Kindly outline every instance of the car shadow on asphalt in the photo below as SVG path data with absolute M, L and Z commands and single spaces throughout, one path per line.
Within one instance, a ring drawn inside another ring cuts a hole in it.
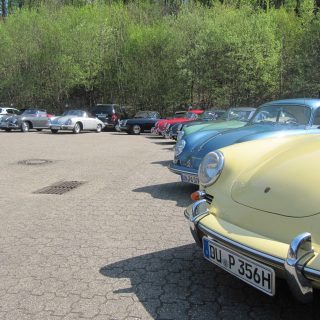
M 165 160 L 163 161 L 159 161 L 151 162 L 151 164 L 157 164 L 161 165 L 165 167 L 168 167 L 171 162 L 172 164 L 172 160 Z
M 194 244 L 189 244 L 183 246 L 134 257 L 104 266 L 99 270 L 104 277 L 119 279 L 127 278 L 132 283 L 130 287 L 114 290 L 113 294 L 117 294 L 120 298 L 135 294 L 143 306 L 153 319 L 220 319 L 224 318 L 233 319 L 315 319 L 312 306 L 299 304 L 292 297 L 285 282 L 277 281 L 277 295 L 272 298 L 246 284 L 240 280 L 205 260 L 202 256 L 201 249 Z
M 154 185 L 146 186 L 132 190 L 134 192 L 139 192 L 146 193 L 150 194 L 153 198 L 172 201 L 176 201 L 176 206 L 181 207 L 186 207 L 191 203 L 190 194 L 195 191 L 198 190 L 198 186 L 186 183 L 176 182 L 167 183 Z
M 174 141 L 163 141 L 161 142 L 154 142 L 155 144 L 160 145 L 174 145 L 177 143 Z
M 159 139 L 163 140 L 165 138 L 162 136 L 157 135 L 159 136 L 154 136 L 150 135 L 146 137 L 149 139 L 154 140 Z

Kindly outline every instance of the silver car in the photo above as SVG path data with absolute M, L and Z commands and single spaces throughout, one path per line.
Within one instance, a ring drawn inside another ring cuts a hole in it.
M 95 131 L 100 133 L 104 127 L 104 123 L 97 118 L 92 116 L 90 112 L 81 110 L 68 110 L 63 113 L 63 116 L 51 118 L 49 122 L 49 126 L 52 133 L 56 133 L 60 130 L 66 130 L 73 131 L 76 135 L 82 131 Z
M 20 130 L 23 132 L 27 132 L 31 129 L 35 129 L 40 132 L 43 129 L 48 129 L 48 121 L 47 112 L 42 110 L 36 109 L 27 109 L 20 115 L 5 116 L 1 118 L 0 123 L 0 129 L 7 131 L 16 130 Z

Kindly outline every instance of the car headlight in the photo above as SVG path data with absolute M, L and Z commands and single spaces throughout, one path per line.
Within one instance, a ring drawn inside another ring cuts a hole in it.
M 211 185 L 212 184 L 217 180 L 220 175 L 224 165 L 224 157 L 222 152 L 218 151 L 214 151 L 207 154 L 203 159 L 200 165 L 198 173 L 200 183 L 205 186 Z
M 71 125 L 72 123 L 72 119 L 68 119 L 65 123 L 65 125 Z
M 186 145 L 186 141 L 185 140 L 181 140 L 177 142 L 175 148 L 175 156 L 179 156 L 183 151 Z
M 177 137 L 177 141 L 180 141 L 183 137 L 185 133 L 184 131 L 179 131 Z

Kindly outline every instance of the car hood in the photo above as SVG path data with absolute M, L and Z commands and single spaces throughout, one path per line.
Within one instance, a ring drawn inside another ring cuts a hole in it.
M 64 116 L 56 117 L 52 119 L 51 118 L 51 123 L 53 123 L 64 124 L 67 120 L 77 118 L 79 117 L 77 116 L 67 115 L 69 116 Z
M 285 125 L 273 125 L 262 124 L 258 125 L 246 125 L 242 127 L 228 130 L 223 132 L 219 135 L 214 135 L 206 140 L 204 143 L 197 144 L 197 145 L 194 149 L 197 154 L 202 157 L 206 155 L 208 152 L 222 148 L 232 144 L 247 141 L 255 140 L 260 138 L 264 138 L 265 133 L 268 137 L 273 135 L 277 132 L 283 132 L 293 130 L 297 130 L 297 127 Z M 302 128 L 301 131 L 305 131 Z
M 250 163 L 250 167 L 245 169 L 237 178 L 232 185 L 231 192 L 232 199 L 238 203 L 258 210 L 289 217 L 299 218 L 317 215 L 320 211 L 320 200 L 318 187 L 320 179 L 320 175 L 318 159 L 320 158 L 320 135 L 310 140 L 307 135 L 298 140 L 290 140 L 284 144 L 280 144 L 266 153 L 255 163 Z

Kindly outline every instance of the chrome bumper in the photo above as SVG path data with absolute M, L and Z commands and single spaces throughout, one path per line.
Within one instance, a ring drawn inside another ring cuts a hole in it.
M 185 174 L 192 175 L 196 177 L 198 175 L 198 171 L 195 169 L 181 166 L 171 163 L 168 167 L 169 170 L 174 173 L 180 175 Z
M 49 127 L 49 129 L 60 130 L 73 130 L 74 126 L 75 125 L 57 125 L 51 124 Z
M 216 241 L 229 247 L 233 250 L 259 261 L 284 273 L 285 277 L 293 295 L 299 301 L 303 303 L 308 303 L 312 301 L 313 297 L 313 290 L 312 281 L 320 282 L 320 271 L 310 268 L 306 266 L 307 262 L 314 256 L 314 251 L 312 248 L 311 234 L 306 232 L 299 235 L 292 239 L 288 249 L 287 257 L 283 259 L 276 257 L 246 246 L 230 239 L 201 224 L 201 219 L 210 214 L 207 205 L 206 200 L 202 199 L 193 204 L 190 213 L 187 208 L 184 213 L 185 217 L 188 219 L 192 235 L 198 245 L 202 246 L 202 239 L 201 234 L 204 234 Z

